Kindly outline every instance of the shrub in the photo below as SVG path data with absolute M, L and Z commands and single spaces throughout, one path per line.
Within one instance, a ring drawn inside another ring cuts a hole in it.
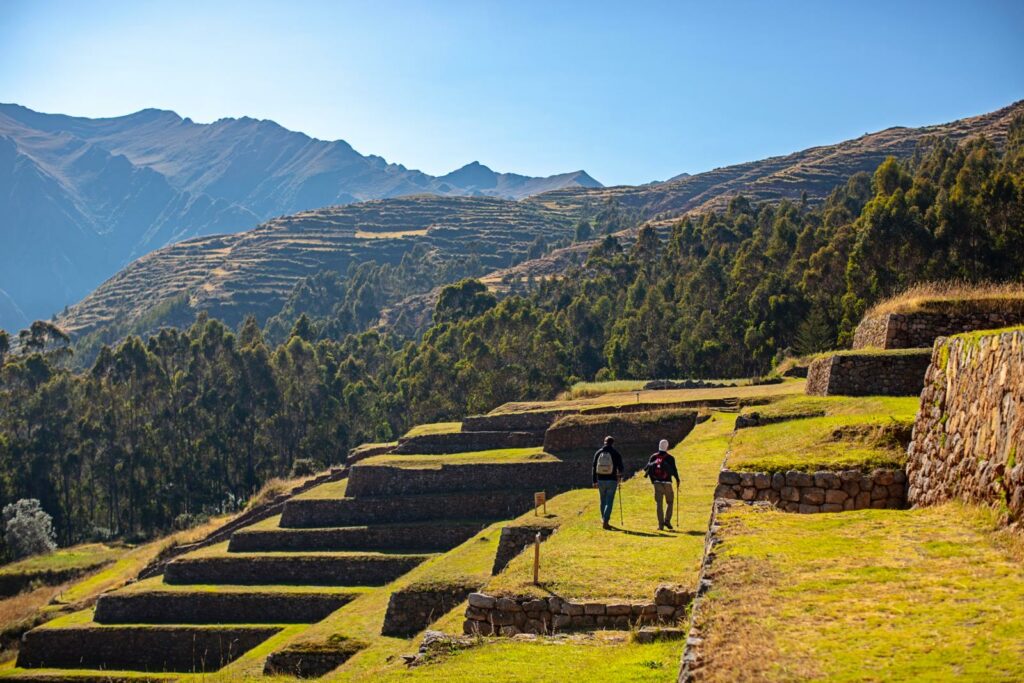
M 292 466 L 291 477 L 295 478 L 315 475 L 317 471 L 317 464 L 311 459 L 305 458 L 301 458 L 295 460 Z
M 14 503 L 6 505 L 2 512 L 5 524 L 5 541 L 11 553 L 17 558 L 38 554 L 49 553 L 56 549 L 55 536 L 51 516 L 42 509 L 38 499 L 21 499 Z

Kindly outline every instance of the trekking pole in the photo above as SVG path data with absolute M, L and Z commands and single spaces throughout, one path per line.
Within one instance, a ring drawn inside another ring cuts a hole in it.
M 677 481 L 675 500 L 676 514 L 676 527 L 679 528 L 679 517 L 680 495 L 680 487 Z
M 622 499 L 622 491 L 621 480 L 617 484 L 619 496 L 618 496 L 620 503 L 620 526 L 624 526 L 623 506 Z

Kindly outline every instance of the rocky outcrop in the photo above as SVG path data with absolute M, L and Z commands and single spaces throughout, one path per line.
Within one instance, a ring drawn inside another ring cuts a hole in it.
M 839 353 L 815 359 L 809 367 L 805 391 L 809 395 L 827 396 L 832 395 L 862 396 L 875 395 L 906 396 L 919 394 L 924 384 L 924 375 L 930 360 L 930 353 L 926 350 L 903 350 L 889 353 Z
M 473 593 L 469 595 L 463 628 L 465 633 L 489 636 L 512 636 L 522 633 L 546 634 L 575 630 L 616 629 L 625 630 L 637 625 L 660 623 L 674 623 L 684 617 L 693 596 L 692 592 L 678 587 L 663 585 L 658 588 L 653 601 L 638 603 L 625 601 L 613 603 L 572 601 L 560 598 L 510 597 L 493 596 L 482 593 Z
M 790 471 L 782 473 L 720 471 L 715 497 L 730 500 L 751 501 L 766 501 L 787 512 L 807 513 L 838 512 L 871 508 L 882 509 L 900 509 L 906 506 L 906 475 L 902 470 L 876 469 L 869 473 L 856 470 L 806 472 Z
M 1017 523 L 1024 521 L 1024 328 L 988 334 L 976 334 L 937 340 L 927 373 L 919 411 L 908 453 L 909 501 L 912 505 L 929 505 L 957 499 L 991 505 L 1002 511 L 1007 521 Z
M 925 303 L 935 310 L 925 310 L 906 313 L 890 313 L 864 318 L 855 330 L 853 349 L 872 347 L 886 349 L 911 348 L 931 348 L 936 338 L 970 331 L 1001 328 L 1024 324 L 1024 301 L 1001 300 L 993 302 L 979 301 Z

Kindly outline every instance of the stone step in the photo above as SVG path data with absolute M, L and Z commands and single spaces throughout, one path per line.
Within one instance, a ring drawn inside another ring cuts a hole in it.
M 487 525 L 487 521 L 442 521 L 432 523 L 382 524 L 378 525 L 300 529 L 261 525 L 239 531 L 232 535 L 228 548 L 229 552 L 318 551 L 369 551 L 373 550 L 446 551 L 469 539 Z
M 110 626 L 85 624 L 54 628 L 42 627 L 30 631 L 23 636 L 16 666 L 27 668 L 114 669 L 161 672 L 211 672 L 217 670 L 280 631 L 281 627 L 261 626 Z
M 497 491 L 507 490 L 510 482 L 514 482 L 517 489 L 545 490 L 551 493 L 589 486 L 592 480 L 592 463 L 589 458 L 564 461 L 546 461 L 503 463 L 443 464 L 439 466 L 417 468 L 395 465 L 356 465 L 351 469 L 345 494 L 350 497 L 386 497 L 464 492 Z
M 334 553 L 248 554 L 234 553 L 179 558 L 166 566 L 164 579 L 168 584 L 282 585 L 376 586 L 386 584 L 404 574 L 432 555 L 426 554 Z
M 112 670 L 80 671 L 52 668 L 14 670 L 2 676 L 4 683 L 135 683 L 165 681 L 173 681 L 179 676 L 171 673 L 149 673 L 143 676 L 137 671 L 120 671 Z
M 170 590 L 122 591 L 101 595 L 96 606 L 94 621 L 100 624 L 247 624 L 274 623 L 313 623 L 321 620 L 356 597 L 359 592 L 321 591 L 300 591 L 284 592 L 265 587 L 258 590 L 217 590 L 217 587 L 203 586 L 196 590 Z
M 531 432 L 516 432 L 494 431 L 492 432 L 455 432 L 436 434 L 426 434 L 399 439 L 398 445 L 390 452 L 394 454 L 449 454 L 504 449 L 535 447 L 543 444 L 543 433 Z
M 451 519 L 477 519 L 494 521 L 516 517 L 532 508 L 534 490 L 513 490 L 421 495 L 410 495 L 351 498 L 297 498 L 286 503 L 280 522 L 282 528 L 338 527 Z M 547 490 L 549 497 L 554 494 L 555 490 Z

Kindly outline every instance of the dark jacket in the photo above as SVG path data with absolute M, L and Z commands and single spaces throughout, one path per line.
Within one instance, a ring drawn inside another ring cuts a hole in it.
M 622 456 L 613 446 L 604 446 L 595 453 L 592 466 L 593 479 L 594 483 L 601 481 L 614 481 L 621 477 L 624 470 Z M 599 456 L 604 451 L 610 452 L 612 457 L 614 468 L 613 473 L 606 475 L 598 474 L 596 470 Z
M 652 482 L 670 482 L 674 478 L 677 484 L 679 483 L 679 477 L 674 457 L 670 454 L 664 452 L 664 460 L 663 467 L 665 471 L 665 478 L 655 478 L 654 471 L 654 460 L 661 452 L 660 451 L 651 455 L 648 463 L 644 468 L 645 475 L 649 477 Z

